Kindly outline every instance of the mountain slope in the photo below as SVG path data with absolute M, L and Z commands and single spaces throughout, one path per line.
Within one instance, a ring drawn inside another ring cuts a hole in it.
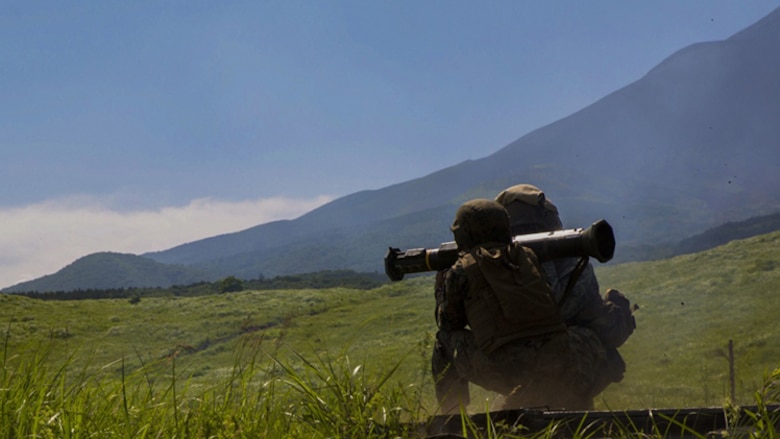
M 675 255 L 689 254 L 698 252 L 722 245 L 734 240 L 740 240 L 780 230 L 780 213 L 753 218 L 742 222 L 728 222 L 722 225 L 681 241 L 675 247 Z
M 109 252 L 103 252 L 87 255 L 77 260 L 55 273 L 38 279 L 18 284 L 3 290 L 4 292 L 51 291 L 66 291 L 96 289 L 107 289 L 137 287 L 166 287 L 174 285 L 186 285 L 205 280 L 216 280 L 215 276 L 200 270 L 182 266 L 163 264 L 144 257 L 134 255 Z
M 297 248 L 346 248 L 344 235 L 361 248 L 372 248 L 373 264 L 366 264 L 353 257 L 350 268 L 378 267 L 385 246 L 412 245 L 408 232 L 424 222 L 437 230 L 415 245 L 435 245 L 450 238 L 446 227 L 459 202 L 478 196 L 491 197 L 508 185 L 529 181 L 542 187 L 559 206 L 567 226 L 584 226 L 603 216 L 614 225 L 619 245 L 676 241 L 722 223 L 780 211 L 780 126 L 775 120 L 780 108 L 780 20 L 780 8 L 759 22 L 726 40 L 692 45 L 670 56 L 641 79 L 566 118 L 532 132 L 488 157 L 458 164 L 430 175 L 374 191 L 363 191 L 338 199 L 293 221 L 263 225 L 242 232 L 188 244 L 147 256 L 159 261 L 213 265 L 217 259 L 269 260 L 280 257 Z M 310 267 L 327 265 L 327 261 L 311 258 L 298 261 L 297 271 L 308 271 Z M 439 221 L 417 220 L 416 215 L 437 209 Z M 274 274 L 276 270 L 261 262 L 255 270 Z M 382 242 L 370 241 L 374 235 L 393 238 Z

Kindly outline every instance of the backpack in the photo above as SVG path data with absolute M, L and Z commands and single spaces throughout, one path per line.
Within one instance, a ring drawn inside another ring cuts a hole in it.
M 478 247 L 460 255 L 458 262 L 463 268 L 469 287 L 464 303 L 467 319 L 479 348 L 488 355 L 508 342 L 531 338 L 546 334 L 566 331 L 566 326 L 555 302 L 550 288 L 539 266 L 538 259 L 531 249 L 516 244 Z

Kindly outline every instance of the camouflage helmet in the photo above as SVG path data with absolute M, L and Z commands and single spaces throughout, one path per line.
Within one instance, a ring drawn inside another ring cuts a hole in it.
M 519 184 L 506 189 L 497 195 L 496 201 L 507 209 L 510 217 L 512 234 L 521 234 L 534 233 L 546 231 L 559 230 L 563 228 L 559 215 L 557 207 L 545 196 L 544 192 L 537 187 L 529 184 Z
M 510 243 L 512 239 L 510 229 L 509 216 L 505 208 L 497 202 L 487 199 L 476 199 L 465 202 L 457 211 L 451 230 L 454 234 L 455 240 L 460 250 L 468 250 L 476 246 L 493 242 Z

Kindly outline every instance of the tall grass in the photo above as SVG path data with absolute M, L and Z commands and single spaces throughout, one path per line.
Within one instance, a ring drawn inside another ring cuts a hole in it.
M 9 354 L 7 341 L 4 345 L 0 386 L 0 437 L 41 437 L 64 438 L 101 437 L 150 438 L 197 437 L 253 438 L 264 437 L 408 437 L 424 415 L 418 404 L 422 390 L 419 386 L 402 387 L 389 381 L 402 359 L 387 371 L 375 374 L 352 362 L 348 356 L 307 358 L 297 353 L 295 362 L 280 359 L 275 352 L 265 352 L 262 346 L 245 343 L 237 350 L 235 362 L 229 374 L 205 389 L 193 386 L 186 374 L 177 370 L 176 356 L 140 367 L 130 372 L 123 359 L 93 370 L 77 367 L 72 356 L 59 364 L 50 360 L 52 345 L 39 343 L 29 346 L 23 353 Z M 119 378 L 114 371 L 118 366 L 120 370 Z
M 384 372 L 366 370 L 363 364 L 356 364 L 343 351 L 334 357 L 323 355 L 309 357 L 296 353 L 288 360 L 281 359 L 278 346 L 266 353 L 263 345 L 248 339 L 236 351 L 234 364 L 229 374 L 205 388 L 193 387 L 186 374 L 178 370 L 176 356 L 129 371 L 123 359 L 92 370 L 76 366 L 71 357 L 56 365 L 50 361 L 51 344 L 30 345 L 24 353 L 10 354 L 4 343 L 0 389 L 0 437 L 17 438 L 37 437 L 58 438 L 118 437 L 123 438 L 310 438 L 403 438 L 424 436 L 427 420 L 433 416 L 421 404 L 421 393 L 430 391 L 424 384 L 401 386 L 391 378 L 404 359 L 400 358 Z M 764 380 L 764 385 L 755 392 L 756 409 L 748 412 L 749 426 L 734 421 L 731 432 L 748 432 L 754 437 L 778 438 L 778 415 L 770 405 L 780 403 L 780 372 L 779 368 Z M 548 438 L 560 433 L 560 425 L 553 423 L 542 431 L 529 432 L 515 426 L 489 424 L 480 426 L 464 416 L 461 433 L 465 436 L 495 438 Z M 590 425 L 580 424 L 572 437 L 590 438 L 598 431 Z M 627 426 L 612 431 L 613 437 L 634 437 L 640 433 Z M 657 432 L 651 437 L 663 437 L 663 432 Z
M 749 432 L 753 437 L 768 438 L 776 438 L 780 437 L 780 430 L 777 429 L 780 424 L 780 413 L 772 405 L 780 404 L 780 368 L 773 370 L 771 375 L 764 379 L 764 383 L 762 387 L 755 392 L 754 397 L 756 405 L 754 409 L 748 410 L 746 413 L 750 430 Z

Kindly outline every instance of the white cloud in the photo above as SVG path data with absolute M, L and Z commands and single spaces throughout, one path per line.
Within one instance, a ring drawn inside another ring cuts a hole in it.
M 279 197 L 233 202 L 210 199 L 197 199 L 184 206 L 174 206 L 151 210 L 121 211 L 104 206 L 98 199 L 80 197 L 54 200 L 15 208 L 0 208 L 0 223 L 3 229 L 0 233 L 0 288 L 53 273 L 79 258 L 91 253 L 105 251 L 136 254 L 165 249 L 181 244 L 221 234 L 238 231 L 275 220 L 295 218 L 330 201 L 330 196 L 319 196 L 311 199 L 298 199 Z

